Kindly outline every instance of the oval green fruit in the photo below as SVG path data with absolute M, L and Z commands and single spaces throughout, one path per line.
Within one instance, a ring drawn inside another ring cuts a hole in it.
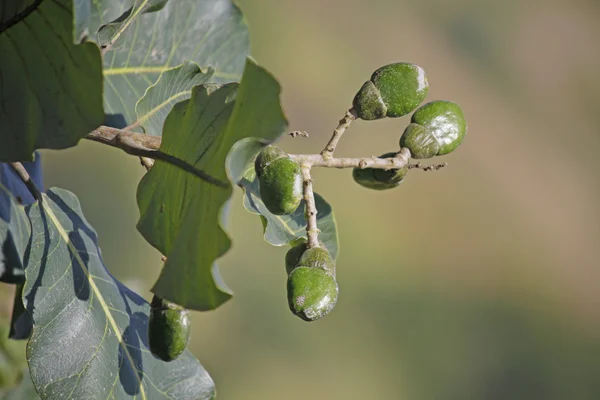
M 448 154 L 457 148 L 462 142 L 467 130 L 467 124 L 462 111 L 460 107 L 455 103 L 447 101 L 434 101 L 424 105 L 414 112 L 410 122 L 421 125 L 425 128 L 437 139 L 439 146 L 438 155 Z
M 400 139 L 400 146 L 410 149 L 411 157 L 415 159 L 422 159 L 431 158 L 437 155 L 439 151 L 439 144 L 437 139 L 428 129 L 421 125 L 415 123 L 411 123 L 406 128 Z
M 357 183 L 366 188 L 376 190 L 385 190 L 397 187 L 403 180 L 408 171 L 408 167 L 404 167 L 399 169 L 382 170 L 384 169 L 364 168 L 365 169 L 357 168 L 353 168 L 353 178 Z M 396 153 L 391 152 L 383 154 L 378 158 L 387 158 L 395 156 Z
M 263 171 L 269 164 L 278 159 L 283 158 L 288 156 L 284 151 L 277 147 L 272 145 L 269 145 L 260 152 L 256 158 L 255 163 L 255 168 L 256 174 L 260 177 Z
M 190 317 L 190 311 L 180 306 L 162 299 L 155 295 L 152 300 L 149 320 L 148 325 L 148 337 L 151 352 L 157 357 L 164 361 L 171 361 L 179 357 L 184 351 L 189 343 L 191 326 Z
M 262 201 L 266 207 L 272 214 L 279 215 L 284 215 L 293 213 L 298 207 L 302 199 L 303 194 L 301 168 L 298 163 L 293 160 L 282 151 L 273 146 L 269 146 L 259 154 L 255 163 L 255 168 L 259 181 L 259 189 Z
M 300 266 L 294 269 L 288 278 L 287 290 L 288 294 L 288 304 L 291 311 L 296 315 L 306 321 L 313 321 L 321 318 L 328 314 L 336 304 L 338 297 L 339 289 L 335 278 L 320 268 L 313 268 Z
M 383 101 L 380 92 L 371 81 L 367 81 L 361 88 L 353 100 L 353 107 L 359 117 L 364 120 L 372 120 L 384 118 L 387 114 L 387 107 Z
M 307 242 L 305 241 L 303 242 L 291 247 L 286 254 L 285 259 L 285 264 L 288 276 L 292 271 L 298 264 L 302 255 L 307 249 Z
M 335 265 L 328 251 L 323 247 L 316 247 L 305 250 L 299 259 L 296 265 L 299 267 L 319 268 L 323 270 L 329 274 L 335 277 Z

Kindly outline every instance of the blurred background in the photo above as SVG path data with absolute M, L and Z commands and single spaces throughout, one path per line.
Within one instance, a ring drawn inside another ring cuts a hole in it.
M 412 171 L 398 190 L 373 192 L 354 184 L 350 170 L 315 170 L 315 189 L 334 206 L 342 249 L 337 264 L 340 298 L 334 311 L 324 319 L 309 324 L 293 316 L 287 307 L 284 256 L 288 248 L 272 247 L 263 241 L 260 220 L 243 209 L 240 189 L 236 189 L 229 226 L 235 247 L 219 263 L 223 276 L 237 296 L 215 312 L 195 313 L 191 348 L 215 379 L 220 399 L 300 400 L 305 399 L 515 400 L 600 399 L 600 263 L 597 257 L 600 235 L 599 135 L 600 109 L 600 2 L 596 0 L 517 1 L 433 0 L 328 0 L 238 0 L 250 26 L 253 57 L 279 78 L 283 88 L 283 103 L 292 129 L 309 131 L 310 139 L 284 137 L 279 144 L 289 152 L 319 152 L 363 83 L 381 65 L 402 60 L 417 63 L 427 71 L 430 85 L 428 100 L 452 100 L 462 106 L 470 127 L 465 141 L 457 151 L 443 158 L 450 166 L 437 172 Z M 59 186 L 77 193 L 89 222 L 97 229 L 106 265 L 120 280 L 149 299 L 149 291 L 160 270 L 160 255 L 137 234 L 136 186 L 144 171 L 136 158 L 95 143 L 83 142 L 76 149 L 43 153 L 46 187 Z M 353 123 L 338 147 L 338 156 L 368 156 L 395 150 L 408 117 L 401 119 Z

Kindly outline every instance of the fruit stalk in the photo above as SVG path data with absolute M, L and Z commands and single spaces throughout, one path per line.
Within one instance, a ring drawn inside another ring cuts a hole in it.
M 311 167 L 309 164 L 301 164 L 301 168 L 303 181 L 303 198 L 305 201 L 306 206 L 305 211 L 305 217 L 307 221 L 307 225 L 306 229 L 307 233 L 307 248 L 312 248 L 319 247 L 318 235 L 320 231 L 317 226 L 317 212 L 312 185 L 313 180 L 310 173 Z
M 320 154 L 324 159 L 328 159 L 332 158 L 338 142 L 345 131 L 349 126 L 353 120 L 357 118 L 356 111 L 352 107 L 339 122 L 339 126 L 335 129 L 331 138 L 325 147 Z
M 410 150 L 403 148 L 394 157 L 388 158 L 379 158 L 375 156 L 359 158 L 327 158 L 320 154 L 289 154 L 290 157 L 301 165 L 306 165 L 310 167 L 343 168 L 363 168 L 386 169 L 398 169 L 407 165 L 411 156 Z

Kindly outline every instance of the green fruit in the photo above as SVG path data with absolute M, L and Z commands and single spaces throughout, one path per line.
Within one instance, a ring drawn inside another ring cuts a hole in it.
M 424 70 L 415 64 L 407 63 L 397 63 L 384 66 L 374 72 L 370 80 L 363 85 L 353 100 L 353 106 L 360 119 L 371 120 L 387 117 L 401 117 L 411 112 L 424 100 L 428 90 L 428 81 Z
M 313 321 L 321 318 L 328 314 L 333 308 L 337 301 L 339 289 L 335 278 L 320 268 L 313 268 L 300 266 L 294 269 L 288 278 L 287 290 L 288 294 L 288 302 L 290 310 L 296 315 L 306 321 Z
M 439 151 L 439 144 L 437 138 L 426 128 L 421 125 L 415 123 L 411 123 L 406 128 L 400 139 L 400 146 L 407 148 L 411 151 L 411 157 L 415 159 L 422 159 L 431 158 L 437 155 Z
M 450 153 L 458 147 L 462 142 L 467 130 L 467 125 L 462 110 L 457 104 L 447 101 L 434 101 L 424 105 L 414 112 L 410 122 L 420 125 L 430 132 L 437 140 L 439 147 L 437 155 L 442 155 Z
M 359 184 L 364 187 L 375 190 L 385 190 L 397 187 L 403 180 L 408 171 L 408 167 L 404 167 L 399 169 L 392 169 L 388 170 L 369 168 L 354 168 L 352 173 L 353 175 L 353 179 Z M 387 153 L 380 156 L 379 158 L 385 158 L 394 157 L 396 153 Z
M 287 157 L 287 155 L 284 151 L 277 147 L 272 145 L 269 145 L 262 150 L 258 155 L 255 161 L 255 168 L 256 174 L 260 177 L 263 171 L 269 164 L 278 159 Z
M 157 357 L 164 361 L 171 361 L 179 357 L 187 347 L 190 337 L 190 311 L 173 303 L 171 303 L 155 295 L 152 300 L 148 328 L 148 337 L 151 352 Z
M 304 251 L 297 263 L 297 267 L 301 267 L 318 268 L 323 270 L 329 274 L 335 277 L 335 265 L 328 251 L 323 247 L 316 247 Z
M 286 254 L 285 259 L 285 264 L 288 276 L 292 271 L 298 264 L 302 255 L 307 249 L 307 242 L 305 241 L 290 248 Z
M 298 207 L 302 199 L 303 191 L 301 170 L 299 164 L 293 160 L 285 153 L 279 149 L 273 146 L 268 146 L 258 156 L 255 163 L 255 168 L 259 181 L 259 186 L 261 198 L 266 207 L 272 214 L 279 215 L 285 215 L 293 213 Z

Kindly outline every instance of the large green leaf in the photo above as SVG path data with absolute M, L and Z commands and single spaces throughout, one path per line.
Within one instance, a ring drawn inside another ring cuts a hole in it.
M 11 10 L 12 18 L 3 13 L 0 17 L 0 21 L 5 21 L 0 28 L 0 161 L 24 161 L 33 159 L 33 151 L 38 148 L 62 149 L 76 145 L 79 139 L 101 124 L 103 119 L 102 94 L 102 64 L 99 48 L 92 43 L 73 44 L 73 5 L 71 0 L 54 0 L 32 3 L 26 9 L 18 8 L 23 2 L 15 0 L 3 0 L 1 9 Z M 21 10 L 17 15 L 14 10 Z
M 239 81 L 242 73 L 245 59 L 249 52 L 249 44 L 247 27 L 240 11 L 230 0 L 179 0 L 167 2 L 165 8 L 151 13 L 147 6 L 161 4 L 155 0 L 151 4 L 138 0 L 131 10 L 124 17 L 128 23 L 119 25 L 118 35 L 104 58 L 105 89 L 104 93 L 106 113 L 119 114 L 125 117 L 121 124 L 132 124 L 136 121 L 135 106 L 138 100 L 142 98 L 146 90 L 157 81 L 161 73 L 188 60 L 194 61 L 203 68 L 212 66 L 215 71 L 211 78 L 211 82 L 221 83 Z M 117 25 L 123 21 L 116 21 Z
M 27 347 L 27 357 L 33 382 L 42 399 L 211 399 L 214 395 L 214 383 L 199 362 L 187 351 L 178 359 L 168 363 L 155 358 L 149 351 L 147 333 L 149 304 L 110 275 L 103 265 L 95 231 L 84 218 L 78 200 L 72 193 L 59 189 L 50 189 L 41 201 L 25 207 L 32 226 L 31 246 L 27 254 L 25 270 L 27 279 L 23 295 L 24 304 L 34 323 L 34 329 Z
M 232 296 L 221 281 L 214 261 L 230 249 L 231 242 L 222 227 L 225 205 L 232 193 L 231 185 L 225 188 L 211 184 L 191 174 L 158 160 L 138 186 L 138 204 L 141 214 L 138 228 L 147 241 L 168 257 L 153 291 L 158 295 L 192 310 L 213 310 Z M 285 130 L 287 123 L 280 106 L 280 86 L 272 76 L 252 62 L 248 60 L 239 90 L 237 84 L 199 86 L 193 89 L 191 98 L 175 105 L 165 122 L 162 138 L 161 151 L 181 159 L 216 178 L 227 182 L 225 159 L 234 143 L 246 137 L 256 136 L 271 140 L 279 136 Z
M 254 171 L 254 164 L 251 162 L 262 149 L 266 146 L 266 142 L 253 138 L 249 138 L 237 142 L 233 147 L 228 159 L 228 166 L 237 183 L 244 191 L 244 207 L 250 212 L 261 216 L 264 228 L 264 239 L 269 243 L 276 246 L 286 245 L 298 239 L 306 237 L 305 203 L 303 201 L 296 211 L 289 215 L 274 215 L 268 211 L 261 199 L 258 180 Z M 317 225 L 320 230 L 319 239 L 326 247 L 335 261 L 339 251 L 339 245 L 336 221 L 331 206 L 319 194 L 315 193 L 315 200 L 317 211 Z M 247 160 L 244 165 L 240 160 Z

